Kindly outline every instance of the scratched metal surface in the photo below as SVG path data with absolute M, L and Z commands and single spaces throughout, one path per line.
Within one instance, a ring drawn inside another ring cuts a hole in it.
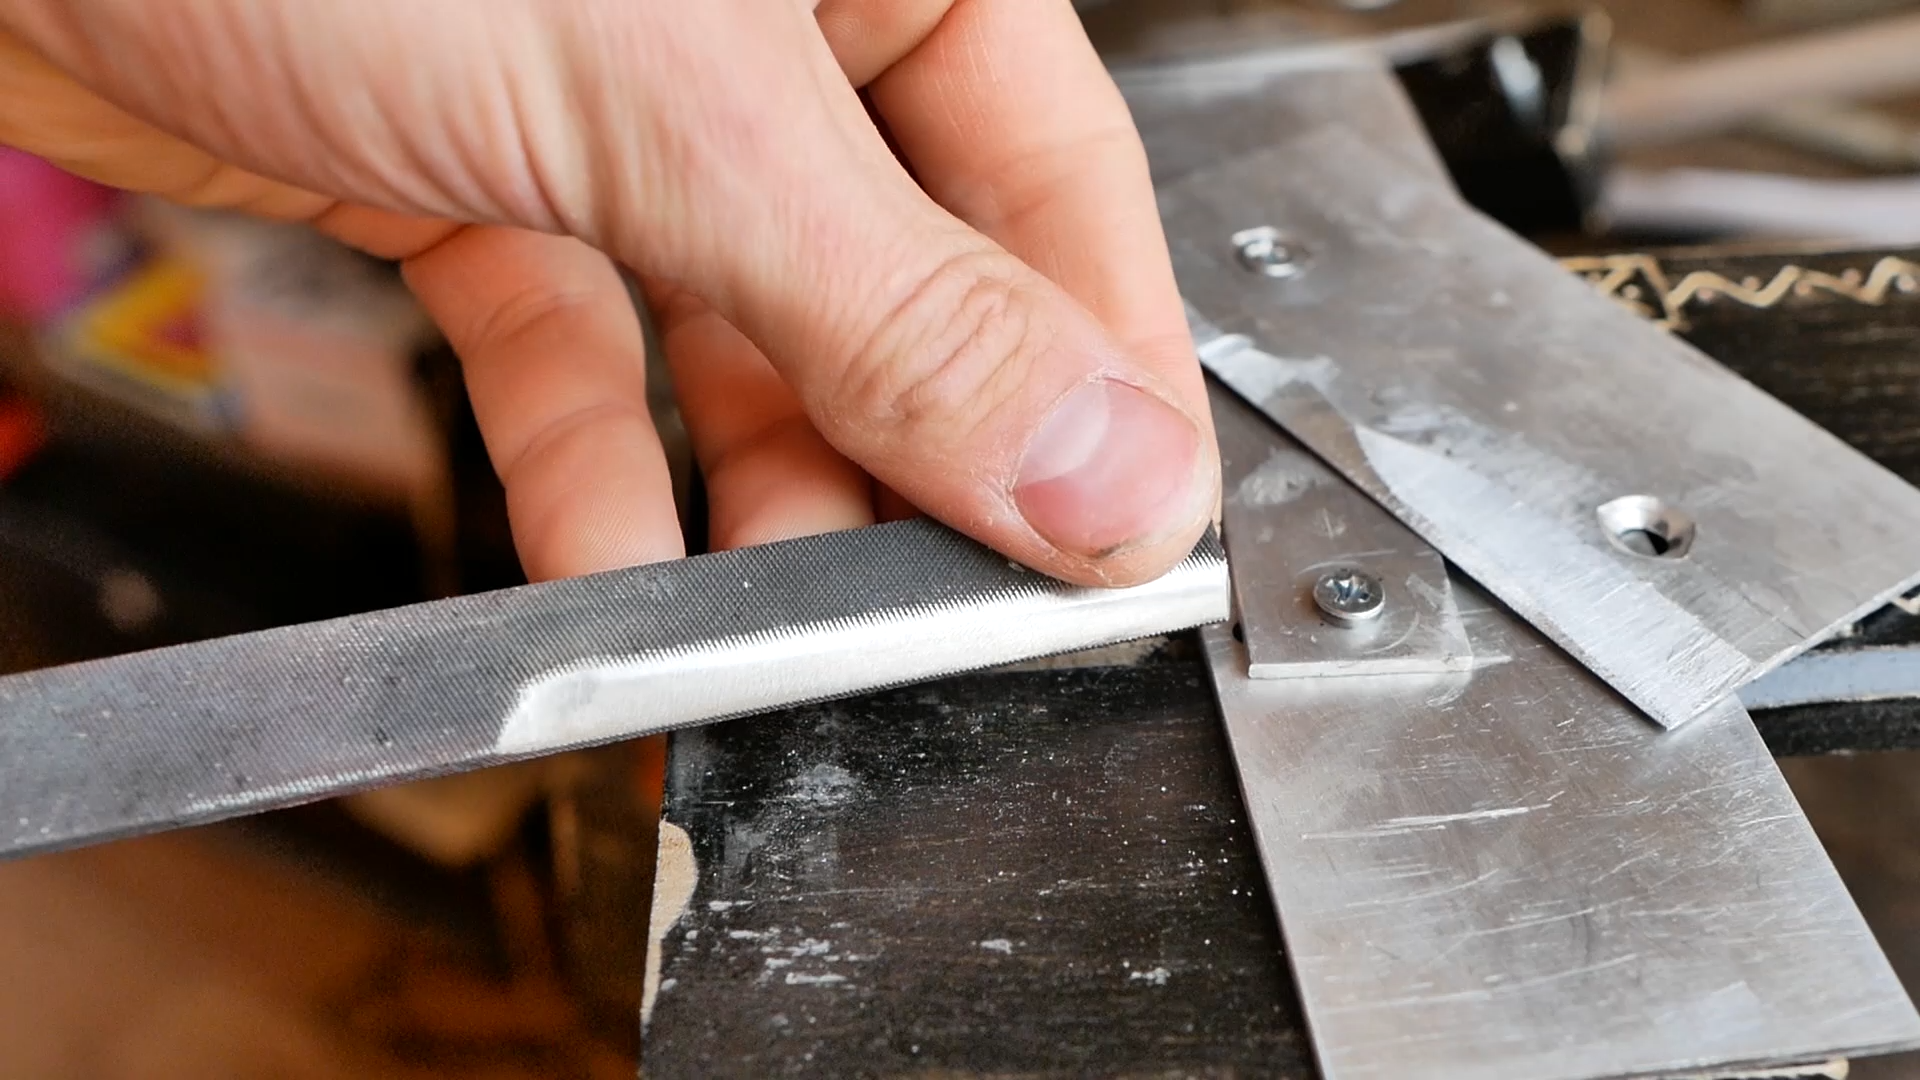
M 275 808 L 394 781 L 471 768 L 1058 652 L 1181 629 L 1225 617 L 1229 607 L 1225 554 L 1211 535 L 1175 571 L 1148 585 L 1123 590 L 1079 589 L 1028 571 L 939 525 L 911 521 L 0 677 L 0 855 L 15 855 Z
M 1920 491 L 1686 345 L 1627 314 L 1535 249 L 1467 208 L 1449 189 L 1351 133 L 1331 126 L 1162 187 L 1162 211 L 1206 366 L 1389 509 L 1480 583 L 1668 728 L 1698 717 L 1741 687 L 1920 580 Z M 1624 496 L 1654 496 L 1695 519 L 1698 537 L 1684 558 L 1649 558 L 1614 546 L 1597 508 Z M 1263 223 L 1293 235 L 1310 253 L 1310 269 L 1292 280 L 1266 279 L 1239 266 L 1229 236 Z
M 1183 58 L 1120 59 L 1112 70 L 1146 145 L 1155 185 L 1165 185 L 1337 119 L 1384 152 L 1394 153 L 1404 165 L 1445 182 L 1446 168 L 1425 134 L 1419 117 L 1380 56 L 1356 46 L 1316 46 L 1264 39 L 1244 53 Z
M 1663 733 L 1533 630 L 1457 577 L 1455 593 L 1472 641 L 1475 669 L 1467 673 L 1304 680 L 1250 679 L 1248 650 L 1223 626 L 1203 629 L 1212 677 L 1324 1080 L 1440 1074 L 1458 1080 L 1592 1080 L 1790 1064 L 1920 1045 L 1920 1021 L 1745 712 L 1733 701 L 1684 730 Z M 1258 439 L 1234 437 L 1261 422 L 1242 403 L 1215 400 L 1230 498 L 1271 456 Z M 1236 577 L 1256 557 L 1235 548 Z
M 1271 425 L 1215 385 L 1211 390 L 1222 454 L 1253 465 L 1226 491 L 1223 536 L 1232 564 L 1236 619 L 1249 654 L 1249 674 L 1255 678 L 1298 678 L 1387 674 L 1427 674 L 1471 670 L 1472 648 L 1455 603 L 1447 565 L 1435 550 L 1295 443 L 1277 439 Z M 1319 574 L 1336 567 L 1354 567 L 1373 574 L 1385 588 L 1385 604 L 1376 619 L 1351 627 L 1336 627 L 1320 617 L 1311 592 Z

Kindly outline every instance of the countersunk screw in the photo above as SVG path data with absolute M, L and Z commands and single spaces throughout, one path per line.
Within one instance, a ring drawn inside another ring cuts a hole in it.
M 1270 226 L 1258 226 L 1235 233 L 1231 239 L 1238 252 L 1239 260 L 1247 270 L 1272 278 L 1283 279 L 1295 277 L 1305 272 L 1308 260 L 1308 250 L 1298 241 Z
M 1313 587 L 1313 599 L 1320 610 L 1328 619 L 1340 626 L 1352 626 L 1378 617 L 1384 607 L 1385 596 L 1382 584 L 1374 575 L 1353 567 L 1339 567 L 1320 574 Z

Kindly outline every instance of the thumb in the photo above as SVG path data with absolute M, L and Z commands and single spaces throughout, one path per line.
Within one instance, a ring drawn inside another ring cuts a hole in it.
M 1012 257 L 941 220 L 930 206 L 894 226 L 902 234 L 929 237 L 915 252 L 875 251 L 873 260 L 893 255 L 891 288 L 870 307 L 834 304 L 843 324 L 821 328 L 849 343 L 842 351 L 795 358 L 789 375 L 827 436 L 882 480 L 930 513 L 1042 569 L 1086 583 L 1130 583 L 1160 573 L 1186 554 L 1211 515 L 1218 469 L 1202 424 L 1148 357 L 1129 355 L 1075 300 Z
M 815 426 L 835 448 L 927 513 L 1036 569 L 1083 584 L 1132 584 L 1163 572 L 1188 553 L 1211 517 L 1218 490 L 1218 465 L 1190 343 L 1162 344 L 1156 356 L 1122 348 L 1069 294 L 935 204 L 894 162 L 849 91 L 854 117 L 790 140 L 756 185 L 783 196 L 723 214 L 732 225 L 703 282 L 683 279 L 756 344 L 795 390 Z

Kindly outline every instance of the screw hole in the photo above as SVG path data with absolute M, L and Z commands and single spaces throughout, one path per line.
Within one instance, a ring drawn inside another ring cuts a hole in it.
M 1236 621 L 1231 628 L 1231 633 L 1234 639 L 1244 645 L 1246 640 L 1242 623 Z
M 1599 521 L 1610 542 L 1621 551 L 1644 558 L 1677 559 L 1687 556 L 1695 539 L 1695 523 L 1685 512 L 1653 496 L 1635 495 L 1612 500 L 1597 509 Z
M 1621 545 L 1633 553 L 1653 557 L 1665 557 L 1672 547 L 1666 538 L 1652 531 L 1641 529 L 1630 529 L 1620 534 L 1618 538 Z

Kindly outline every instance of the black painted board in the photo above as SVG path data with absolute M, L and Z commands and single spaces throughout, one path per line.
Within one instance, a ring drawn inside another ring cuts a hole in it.
M 1920 485 L 1920 249 L 1779 252 L 1775 253 L 1678 252 L 1659 260 L 1678 334 L 1910 482 Z M 1826 704 L 1761 712 L 1755 717 L 1776 754 L 1789 755 L 1920 748 L 1920 698 Z M 1920 617 L 1891 606 L 1863 621 L 1848 635 L 1819 647 L 1826 652 L 1893 646 L 1912 648 L 1920 665 Z M 1920 569 L 1920 535 L 1913 542 L 1916 569 Z
M 1625 253 L 1568 260 L 1568 266 L 1641 314 L 1664 325 L 1749 380 L 1911 482 L 1920 483 L 1920 249 L 1895 249 L 1768 252 L 1697 249 L 1667 252 Z
M 690 903 L 662 942 L 662 984 L 642 1046 L 646 1077 L 903 1076 L 1311 1077 L 1310 1051 L 1204 669 L 1191 649 L 1175 649 L 1155 662 L 1129 667 L 979 675 L 683 732 L 672 739 L 665 820 L 687 831 L 700 876 Z M 1775 751 L 1820 753 L 1857 746 L 1920 746 L 1920 735 L 1900 711 L 1867 709 L 1840 722 L 1819 708 L 1758 717 Z
M 1568 266 L 1644 317 L 1661 324 L 1910 482 L 1920 485 L 1920 249 L 1756 251 L 1725 248 L 1623 253 L 1568 260 Z M 1755 718 L 1777 755 L 1797 755 L 1920 747 L 1920 698 L 1829 704 L 1760 712 Z M 1913 647 L 1920 665 L 1920 617 L 1890 606 L 1820 648 L 1827 653 L 1886 646 Z M 1920 570 L 1919 535 L 1914 538 L 1915 567 Z
M 660 990 L 643 1045 L 648 1078 L 903 1075 L 1304 1077 L 1312 1074 L 1280 942 L 1204 670 L 1191 655 L 1136 667 L 986 674 L 678 734 L 671 749 L 665 819 L 688 832 L 700 876 L 690 906 L 665 938 Z
M 1774 755 L 1784 757 L 1811 756 L 1828 754 L 1920 749 L 1920 696 L 1888 699 L 1823 703 L 1754 712 L 1754 719 Z M 1819 652 L 1834 653 L 1857 649 L 1900 648 L 1910 651 L 1910 662 L 1920 667 L 1920 617 L 1892 604 L 1854 626 L 1848 636 L 1818 647 Z M 1916 538 L 1916 549 L 1920 552 L 1920 538 Z

